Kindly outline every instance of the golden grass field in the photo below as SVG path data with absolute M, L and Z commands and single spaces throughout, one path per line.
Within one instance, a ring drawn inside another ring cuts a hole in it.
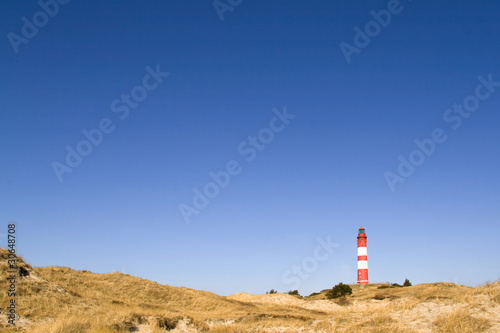
M 500 281 L 473 288 L 451 283 L 432 283 L 400 288 L 376 289 L 382 284 L 370 284 L 363 287 L 352 285 L 353 294 L 339 303 L 325 299 L 324 293 L 303 299 L 286 294 L 253 295 L 244 293 L 223 297 L 209 292 L 180 287 L 164 285 L 121 273 L 96 274 L 86 271 L 77 271 L 64 267 L 49 267 L 33 268 L 18 257 L 18 266 L 30 273 L 23 277 L 18 276 L 16 281 L 17 295 L 16 300 L 18 316 L 15 327 L 8 324 L 5 308 L 9 301 L 8 292 L 6 249 L 0 249 L 0 271 L 2 275 L 0 282 L 2 312 L 0 316 L 0 332 L 62 333 L 159 332 L 373 332 L 500 332 Z

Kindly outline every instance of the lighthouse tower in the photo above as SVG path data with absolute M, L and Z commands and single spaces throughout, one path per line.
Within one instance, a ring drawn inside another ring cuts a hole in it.
M 367 246 L 366 248 L 367 238 L 365 233 L 365 229 L 361 226 L 358 232 L 357 240 L 358 252 L 358 279 L 357 283 L 362 284 L 368 284 L 368 275 L 367 252 Z

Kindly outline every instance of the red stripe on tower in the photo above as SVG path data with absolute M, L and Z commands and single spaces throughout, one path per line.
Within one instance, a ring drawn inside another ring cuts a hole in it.
M 367 252 L 367 246 L 366 248 L 367 239 L 364 228 L 363 229 L 362 225 L 358 232 L 357 240 L 358 252 L 358 279 L 357 283 L 364 284 L 368 284 L 368 275 Z

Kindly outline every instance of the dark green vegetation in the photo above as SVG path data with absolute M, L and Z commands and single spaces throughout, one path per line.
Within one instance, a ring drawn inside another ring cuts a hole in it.
M 341 281 L 340 283 L 336 285 L 330 290 L 326 293 L 326 297 L 329 299 L 334 299 L 342 297 L 344 297 L 347 295 L 351 295 L 352 293 L 352 289 L 349 285 L 343 284 Z

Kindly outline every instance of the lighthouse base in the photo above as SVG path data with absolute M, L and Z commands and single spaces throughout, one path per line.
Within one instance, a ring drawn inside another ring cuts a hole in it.
M 368 282 L 368 269 L 366 268 L 358 268 L 358 278 L 357 280 L 358 284 L 367 284 Z

